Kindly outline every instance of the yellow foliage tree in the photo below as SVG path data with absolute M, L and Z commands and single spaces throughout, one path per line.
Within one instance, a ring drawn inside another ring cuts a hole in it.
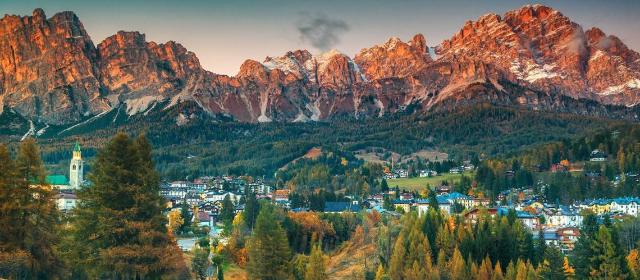
M 178 229 L 184 224 L 184 220 L 181 214 L 180 210 L 173 210 L 169 212 L 168 217 L 168 228 L 170 233 L 175 234 Z
M 575 271 L 574 267 L 571 266 L 567 257 L 565 255 L 564 259 L 563 268 L 566 279 L 575 279 Z
M 636 277 L 639 276 L 640 264 L 639 252 L 638 249 L 632 249 L 626 257 L 626 259 L 629 269 Z

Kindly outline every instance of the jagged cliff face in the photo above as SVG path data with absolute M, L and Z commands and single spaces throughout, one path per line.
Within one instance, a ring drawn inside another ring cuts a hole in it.
M 600 30 L 595 28 L 585 32 L 581 27 L 559 12 L 548 7 L 540 5 L 532 5 L 507 13 L 503 16 L 492 14 L 484 15 L 474 22 L 470 21 L 454 36 L 440 45 L 438 51 L 444 61 L 450 61 L 454 63 L 459 60 L 473 58 L 495 66 L 509 81 L 533 89 L 551 93 L 558 93 L 576 98 L 594 99 L 605 103 L 632 106 L 638 102 L 639 75 L 638 68 L 639 58 L 638 53 L 629 49 L 615 36 L 607 36 Z
M 36 9 L 31 17 L 6 16 L 0 20 L 0 103 L 13 108 L 23 115 L 53 122 L 70 122 L 78 120 L 83 116 L 99 113 L 110 107 L 101 97 L 101 87 L 96 70 L 97 53 L 93 44 L 79 20 L 73 13 L 67 12 L 57 14 L 50 19 L 46 19 L 42 9 Z
M 233 77 L 211 73 L 202 68 L 196 56 L 174 41 L 161 44 L 146 41 L 145 35 L 135 32 L 119 32 L 95 46 L 75 15 L 70 12 L 59 13 L 47 19 L 40 8 L 28 17 L 8 16 L 0 19 L 0 103 L 15 110 L 25 117 L 55 124 L 68 124 L 123 106 L 129 115 L 143 114 L 152 109 L 163 110 L 184 101 L 193 101 L 209 114 L 222 114 L 243 122 L 306 121 L 324 120 L 339 116 L 369 117 L 395 113 L 410 107 L 423 110 L 483 102 L 576 113 L 607 116 L 607 110 L 593 109 L 600 104 L 635 106 L 640 99 L 640 55 L 627 47 L 615 36 L 608 36 L 596 28 L 586 31 L 559 12 L 541 5 L 532 5 L 501 15 L 489 14 L 468 22 L 451 38 L 436 46 L 429 46 L 425 37 L 418 33 L 408 43 L 392 37 L 385 43 L 361 50 L 353 59 L 335 50 L 315 55 L 305 50 L 291 51 L 280 57 L 268 57 L 262 62 L 248 60 L 243 63 L 238 74 Z M 577 99 L 598 101 L 585 103 Z

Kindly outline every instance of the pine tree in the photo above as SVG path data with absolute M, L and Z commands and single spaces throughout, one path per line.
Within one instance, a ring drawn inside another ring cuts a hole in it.
M 527 265 L 527 271 L 526 280 L 536 280 L 540 277 L 539 276 L 535 268 L 531 262 L 530 261 Z
M 322 280 L 327 279 L 326 270 L 325 272 L 324 256 L 321 248 L 319 244 L 313 247 L 310 255 L 305 274 L 305 280 Z
M 244 220 L 249 229 L 253 229 L 254 228 L 256 219 L 258 214 L 260 210 L 259 209 L 260 204 L 258 202 L 254 193 L 249 191 L 248 193 L 245 193 L 246 197 L 247 197 L 245 203 L 245 208 L 243 212 Z
M 626 258 L 627 264 L 631 273 L 633 274 L 634 278 L 637 278 L 640 274 L 640 258 L 638 249 L 633 249 L 629 251 L 629 253 Z
M 197 280 L 202 280 L 206 279 L 207 275 L 207 270 L 210 264 L 208 259 L 209 253 L 208 248 L 199 248 L 195 247 L 193 251 L 193 255 L 191 267 L 193 272 Z
M 286 234 L 276 214 L 274 206 L 264 204 L 256 220 L 256 224 L 252 236 L 248 242 L 247 246 L 249 258 L 247 265 L 247 271 L 252 279 L 270 280 L 283 279 L 287 278 L 290 270 L 289 265 L 290 251 Z
M 185 265 L 175 243 L 170 238 L 166 228 L 167 219 L 162 213 L 164 202 L 159 193 L 159 175 L 155 170 L 151 155 L 151 146 L 143 135 L 132 141 L 126 134 L 118 133 L 104 148 L 99 151 L 88 177 L 92 184 L 78 192 L 79 202 L 74 210 L 71 247 L 68 255 L 71 259 L 71 264 L 80 274 L 87 273 L 90 278 L 157 278 L 175 273 L 183 273 Z
M 21 242 L 26 230 L 26 224 L 23 218 L 25 212 L 22 203 L 16 203 L 16 201 L 28 201 L 28 189 L 21 187 L 17 184 L 17 172 L 14 161 L 10 156 L 9 152 L 4 144 L 0 144 L 0 226 L 0 245 L 0 278 L 12 278 L 16 279 L 27 278 L 29 275 L 29 264 L 31 261 L 31 256 L 27 251 L 22 241 Z
M 565 255 L 563 263 L 563 270 L 565 277 L 567 280 L 571 280 L 575 279 L 575 269 L 571 266 L 567 257 Z
M 516 264 L 516 280 L 526 280 L 528 272 L 528 268 L 526 263 L 520 259 L 519 259 Z
M 222 203 L 222 207 L 220 211 L 220 218 L 224 225 L 225 229 L 225 231 L 227 234 L 231 232 L 231 228 L 232 224 L 235 214 L 235 207 L 229 195 L 226 195 L 223 200 Z
M 449 262 L 447 266 L 450 275 L 450 279 L 455 280 L 461 280 L 468 279 L 469 275 L 467 275 L 465 262 L 460 252 L 457 247 L 454 250 L 453 255 Z
M 15 162 L 11 159 L 5 145 L 0 145 L 0 209 L 0 277 L 5 276 L 19 278 L 49 279 L 58 276 L 61 271 L 62 264 L 54 247 L 59 242 L 58 233 L 59 215 L 54 199 L 54 193 L 45 181 L 45 171 L 36 142 L 32 139 L 27 139 L 21 143 Z
M 492 280 L 503 280 L 504 278 L 503 272 L 499 261 L 498 260 L 493 271 L 492 278 Z
M 414 261 L 412 265 L 407 267 L 405 270 L 404 277 L 403 279 L 408 280 L 420 280 L 427 279 L 427 275 L 428 275 L 424 268 L 416 261 Z
M 510 262 L 507 267 L 504 277 L 505 279 L 510 280 L 515 280 L 517 276 L 517 271 L 515 266 L 513 262 Z
M 563 263 L 563 257 L 559 249 L 553 246 L 547 248 L 545 252 L 545 257 L 539 266 L 539 272 L 540 276 L 544 279 L 557 279 L 561 280 L 566 279 L 563 267 L 558 264 Z
M 385 271 L 383 266 L 380 264 L 377 269 L 375 277 L 375 280 L 389 280 L 389 278 Z
M 592 242 L 591 247 L 593 254 L 591 257 L 592 266 L 591 267 L 590 278 L 595 279 L 622 279 L 625 277 L 622 269 L 620 266 L 621 261 L 620 260 L 621 257 L 616 252 L 615 244 L 612 238 L 612 236 L 608 228 L 603 225 L 602 224 L 596 233 Z
M 476 279 L 481 280 L 488 280 L 492 279 L 492 275 L 493 271 L 491 261 L 488 256 L 483 259 L 483 260 L 479 268 L 478 269 L 478 273 Z
M 392 280 L 399 280 L 403 278 L 404 263 L 405 255 L 405 251 L 406 249 L 404 243 L 404 236 L 401 234 L 396 240 L 390 262 L 389 267 L 389 275 Z

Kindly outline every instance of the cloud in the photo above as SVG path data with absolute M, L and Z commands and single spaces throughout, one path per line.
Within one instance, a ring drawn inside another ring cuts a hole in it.
M 580 55 L 584 55 L 588 53 L 587 48 L 586 50 L 587 41 L 584 33 L 581 27 L 577 27 L 574 31 L 569 41 L 566 46 L 569 51 Z
M 610 36 L 606 36 L 602 38 L 601 39 L 597 44 L 597 48 L 598 47 L 602 49 L 606 49 L 605 50 L 610 48 L 614 43 Z
M 340 42 L 340 36 L 344 33 L 349 30 L 349 26 L 344 20 L 334 19 L 330 18 L 324 14 L 316 14 L 312 15 L 307 13 L 301 13 L 302 17 L 297 24 L 297 29 L 300 34 L 300 38 L 305 42 L 309 42 L 314 47 L 322 51 L 325 51 L 333 47 Z

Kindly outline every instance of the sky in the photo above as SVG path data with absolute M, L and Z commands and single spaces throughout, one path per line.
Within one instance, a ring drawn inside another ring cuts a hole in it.
M 315 54 L 334 48 L 352 57 L 361 49 L 383 43 L 389 38 L 394 36 L 406 41 L 417 33 L 423 33 L 429 46 L 433 46 L 450 37 L 461 28 L 467 20 L 474 20 L 484 14 L 492 12 L 500 15 L 527 4 L 541 3 L 557 9 L 587 30 L 595 26 L 601 28 L 605 33 L 616 35 L 633 50 L 640 50 L 640 0 L 576 0 L 554 1 L 496 0 L 459 1 L 451 0 L 341 0 L 229 0 L 225 1 L 215 0 L 155 0 L 151 1 L 135 0 L 118 1 L 112 0 L 93 1 L 81 0 L 0 0 L 0 10 L 6 14 L 31 15 L 34 8 L 43 8 L 48 18 L 61 11 L 72 11 L 77 14 L 95 44 L 121 30 L 136 31 L 146 34 L 146 40 L 160 43 L 172 40 L 180 43 L 196 54 L 205 69 L 220 74 L 236 75 L 244 59 L 263 61 L 266 56 L 280 56 L 290 50 L 307 49 Z

